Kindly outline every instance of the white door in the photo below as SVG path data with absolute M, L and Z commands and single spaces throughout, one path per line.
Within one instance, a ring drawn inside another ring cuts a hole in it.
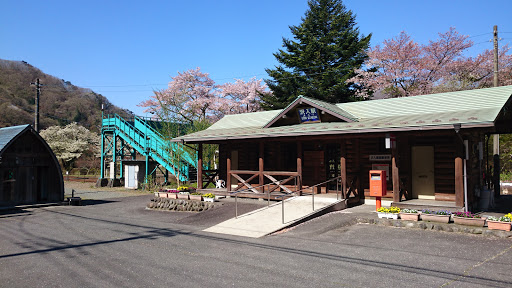
M 434 146 L 413 146 L 412 149 L 412 192 L 413 198 L 422 199 L 435 199 L 434 165 Z
M 128 188 L 137 188 L 137 183 L 136 179 L 137 175 L 135 171 L 135 166 L 130 165 L 126 165 L 126 170 L 125 168 L 126 176 L 125 174 L 126 183 L 125 187 Z

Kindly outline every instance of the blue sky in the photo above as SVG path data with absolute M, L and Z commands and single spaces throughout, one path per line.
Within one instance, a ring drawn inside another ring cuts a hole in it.
M 162 89 L 177 72 L 199 67 L 218 83 L 231 82 L 235 79 L 266 78 L 265 68 L 270 68 L 277 64 L 272 54 L 282 47 L 282 37 L 291 38 L 288 25 L 298 25 L 307 8 L 307 0 L 271 0 L 249 1 L 232 0 L 158 1 L 42 1 L 2 0 L 0 23 L 0 59 L 23 60 L 39 68 L 44 72 L 86 88 L 90 88 L 108 98 L 114 104 L 131 110 L 137 114 L 143 115 L 142 108 L 135 106 L 151 96 L 153 89 Z M 491 2 L 468 0 L 421 1 L 383 0 L 347 0 L 343 3 L 355 13 L 360 30 L 364 35 L 372 33 L 372 47 L 406 30 L 417 42 L 426 43 L 453 25 L 460 33 L 471 36 L 476 45 L 469 53 L 475 55 L 487 48 L 492 48 L 491 38 L 493 25 L 498 25 L 502 44 L 512 42 L 512 0 L 496 0 Z

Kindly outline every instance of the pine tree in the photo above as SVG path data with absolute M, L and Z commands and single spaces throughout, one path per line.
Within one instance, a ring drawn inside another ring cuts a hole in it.
M 299 26 L 290 26 L 291 31 L 294 36 L 292 40 L 283 38 L 283 48 L 274 54 L 280 65 L 266 71 L 272 79 L 265 80 L 267 84 L 273 93 L 268 95 L 262 95 L 262 107 L 267 110 L 283 108 L 299 95 L 310 97 L 333 103 L 349 102 L 357 99 L 355 94 L 359 86 L 346 81 L 356 75 L 354 70 L 361 67 L 367 57 L 366 52 L 369 47 L 371 35 L 365 36 L 360 35 L 359 30 L 355 25 L 355 17 L 350 10 L 346 9 L 341 0 L 312 0 L 308 1 L 309 8 Z

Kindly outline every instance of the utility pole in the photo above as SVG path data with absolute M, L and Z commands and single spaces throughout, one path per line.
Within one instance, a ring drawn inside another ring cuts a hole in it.
M 39 77 L 38 79 L 37 77 L 35 84 L 33 81 L 31 84 L 36 86 L 36 90 L 35 107 L 35 117 L 34 128 L 38 133 L 39 131 L 39 108 L 40 90 L 41 86 Z
M 499 152 L 499 134 L 493 134 L 493 152 L 494 176 L 493 174 L 494 182 L 494 193 L 495 197 L 500 196 L 500 173 L 501 175 Z M 493 86 L 497 88 L 499 84 L 498 81 L 498 28 L 495 24 L 493 29 L 494 63 L 494 71 Z
M 494 52 L 494 76 L 493 81 L 494 87 L 498 87 L 498 29 L 497 25 L 495 25 L 493 30 L 493 34 Z

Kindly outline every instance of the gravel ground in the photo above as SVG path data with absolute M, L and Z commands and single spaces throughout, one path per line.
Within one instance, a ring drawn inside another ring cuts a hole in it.
M 99 200 L 131 196 L 149 195 L 150 193 L 145 191 L 137 190 L 127 189 L 123 187 L 118 187 L 110 188 L 106 187 L 96 188 L 94 183 L 69 181 L 65 181 L 64 185 L 65 187 L 65 197 L 72 197 L 72 190 L 75 190 L 74 197 L 80 197 L 84 200 Z
M 396 228 L 362 224 L 346 226 L 344 222 L 358 215 L 367 213 L 368 207 L 360 207 L 344 212 L 331 213 L 299 226 L 288 232 L 256 239 L 203 232 L 203 228 L 234 212 L 231 199 L 224 199 L 222 207 L 204 213 L 151 211 L 143 208 L 152 195 L 146 195 L 98 200 L 94 204 L 81 206 L 55 206 L 0 212 L 0 287 L 244 287 L 476 287 L 512 287 L 510 272 L 512 268 L 512 241 L 508 239 L 490 238 L 456 233 Z M 263 201 L 247 201 L 239 204 L 262 206 Z

